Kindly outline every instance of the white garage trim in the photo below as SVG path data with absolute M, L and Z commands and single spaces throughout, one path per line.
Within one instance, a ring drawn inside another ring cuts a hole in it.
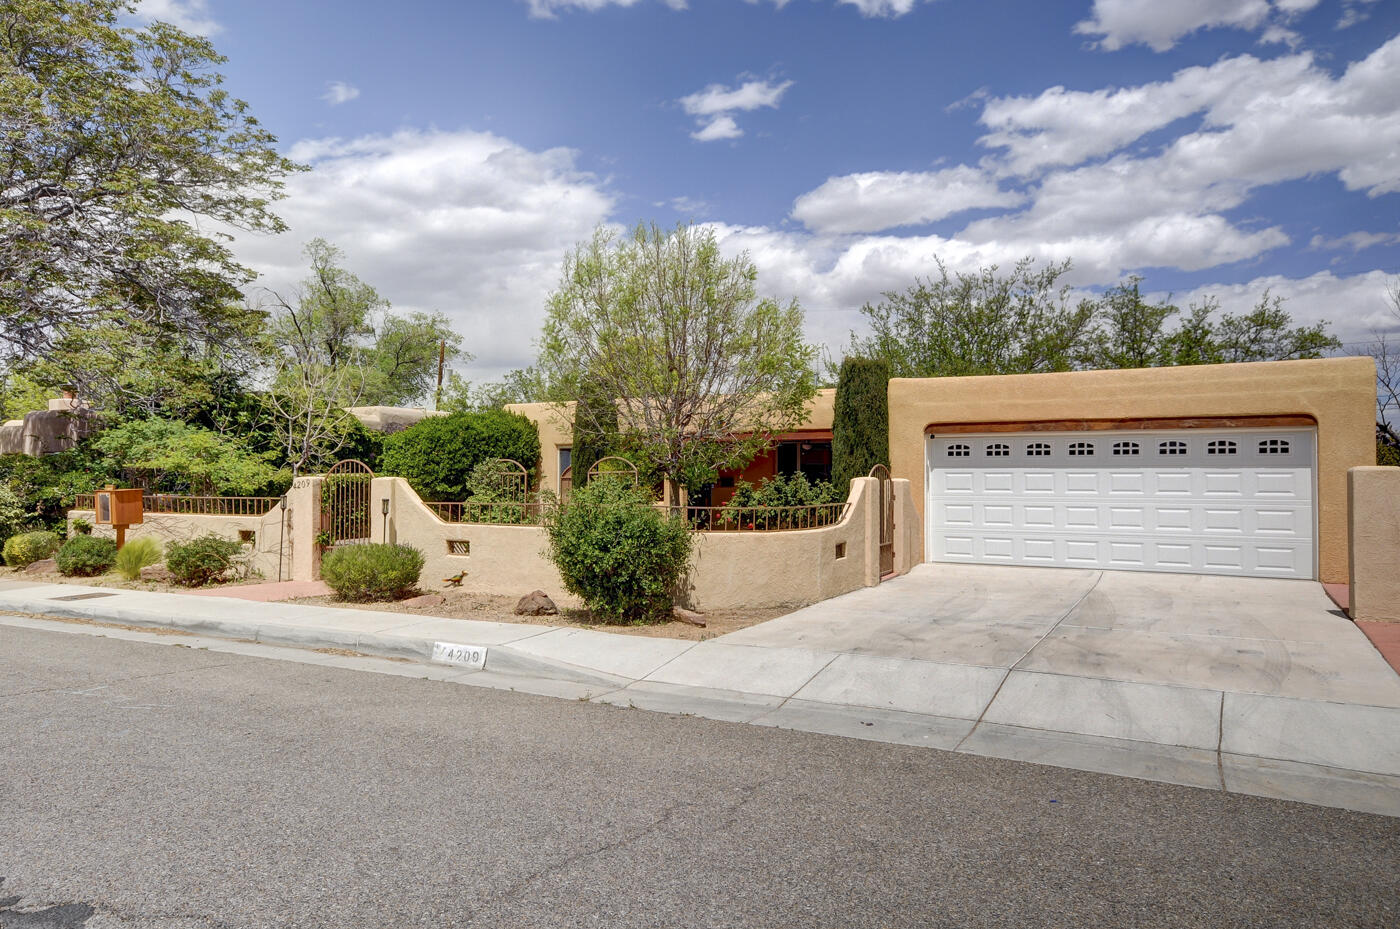
M 1118 430 L 930 435 L 927 441 L 926 560 L 1305 578 L 1316 578 L 1316 429 L 1291 428 Z

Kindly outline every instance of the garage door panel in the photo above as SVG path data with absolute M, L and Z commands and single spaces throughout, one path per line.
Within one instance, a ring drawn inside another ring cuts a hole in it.
M 1311 431 L 1213 431 L 1177 430 L 1167 434 L 1135 433 L 1052 434 L 957 437 L 967 456 L 949 463 L 943 453 L 954 440 L 930 441 L 929 502 L 929 556 L 935 560 L 1103 567 L 1121 569 L 1297 577 L 1313 577 L 1315 570 L 1312 452 L 1316 442 Z

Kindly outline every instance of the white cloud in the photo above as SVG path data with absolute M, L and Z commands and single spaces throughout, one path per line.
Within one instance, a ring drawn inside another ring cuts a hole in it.
M 321 98 L 333 106 L 342 104 L 355 99 L 361 94 L 359 89 L 342 81 L 328 82 L 326 91 Z
M 691 134 L 692 138 L 703 142 L 737 138 L 744 134 L 731 114 L 735 112 L 745 112 L 765 107 L 776 108 L 793 81 L 748 80 L 735 88 L 714 84 L 678 100 L 685 112 L 696 118 L 698 128 Z
M 898 17 L 909 13 L 917 4 L 920 0 L 837 0 L 841 4 L 855 6 L 864 17 Z
M 1075 33 L 1099 37 L 1098 46 L 1111 51 L 1136 43 L 1144 44 L 1158 52 L 1168 51 L 1180 39 L 1199 30 L 1214 28 L 1232 28 L 1249 30 L 1270 25 L 1264 41 L 1286 41 L 1286 34 L 1279 25 L 1315 7 L 1321 0 L 1263 0 L 1094 0 L 1091 18 L 1076 24 Z
M 531 17 L 539 18 L 554 18 L 558 12 L 573 9 L 581 10 L 585 12 L 595 12 L 610 6 L 631 7 L 645 1 L 643 0 L 523 0 L 527 3 Z M 682 10 L 687 8 L 686 0 L 661 0 L 673 10 Z
M 311 237 L 322 236 L 344 250 L 347 267 L 381 292 L 399 311 L 438 310 L 449 316 L 477 360 L 467 372 L 473 380 L 488 379 L 532 361 L 548 292 L 556 285 L 562 255 L 611 215 L 615 200 L 596 178 L 579 170 L 571 150 L 531 151 L 489 132 L 403 131 L 391 135 L 302 141 L 290 148 L 290 158 L 311 164 L 312 170 L 289 179 L 286 199 L 275 206 L 291 229 L 278 237 L 239 234 L 235 248 L 239 257 L 262 275 L 258 285 L 284 290 L 306 275 L 301 248 Z
M 1392 277 L 1379 269 L 1341 278 L 1326 270 L 1300 279 L 1277 275 L 1261 276 L 1244 283 L 1207 285 L 1171 297 L 1174 303 L 1183 307 L 1211 296 L 1217 298 L 1222 311 L 1239 315 L 1252 309 L 1266 290 L 1273 296 L 1285 297 L 1284 307 L 1298 324 L 1309 325 L 1324 321 L 1328 322 L 1330 331 L 1348 345 L 1348 353 L 1357 353 L 1373 332 L 1395 326 L 1388 306 L 1386 286 Z
M 212 37 L 223 28 L 210 14 L 207 8 L 207 0 L 139 0 L 136 5 L 135 14 L 137 18 L 147 22 L 160 20 L 169 23 L 189 33 Z
M 812 230 L 824 233 L 875 232 L 900 226 L 933 222 L 969 209 L 1016 206 L 1026 198 L 1021 194 L 1000 189 L 995 178 L 975 168 L 964 165 L 934 172 L 869 172 L 830 178 L 819 187 L 797 198 L 791 215 Z
M 1346 29 L 1369 18 L 1370 14 L 1369 6 L 1378 0 L 1344 0 L 1342 14 L 1334 27 L 1338 30 Z
M 1316 234 L 1309 242 L 1309 248 L 1323 250 L 1349 250 L 1355 252 L 1381 245 L 1400 244 L 1400 233 L 1374 233 L 1363 231 L 1356 231 L 1351 233 L 1331 238 Z

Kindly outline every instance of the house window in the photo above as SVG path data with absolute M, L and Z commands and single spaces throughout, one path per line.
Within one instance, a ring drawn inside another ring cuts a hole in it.
M 1212 455 L 1233 455 L 1237 453 L 1237 443 L 1232 440 L 1211 440 L 1207 446 L 1207 454 Z
M 971 450 L 969 445 L 959 443 L 948 446 L 946 453 L 948 457 L 970 457 Z
M 1134 441 L 1120 441 L 1114 443 L 1112 447 L 1112 454 L 1115 456 L 1136 456 L 1140 454 L 1140 446 L 1138 442 Z
M 1288 440 L 1276 439 L 1267 439 L 1260 441 L 1258 449 L 1260 454 L 1268 455 L 1273 454 L 1287 454 L 1290 450 L 1290 444 Z
M 1050 456 L 1052 449 L 1050 443 L 1040 442 L 1032 442 L 1027 445 L 1026 454 L 1029 457 L 1043 457 Z
M 1187 446 L 1185 442 L 1174 440 L 1169 440 L 1160 443 L 1158 448 L 1159 454 L 1168 456 L 1187 455 Z
M 985 454 L 989 457 L 1010 457 L 1010 445 L 1003 443 L 992 443 L 986 446 Z
M 572 451 L 571 447 L 562 447 L 558 449 L 559 474 L 563 475 L 571 466 L 571 459 Z
M 1071 442 L 1068 447 L 1068 454 L 1071 456 L 1091 456 L 1095 454 L 1094 444 L 1090 442 Z

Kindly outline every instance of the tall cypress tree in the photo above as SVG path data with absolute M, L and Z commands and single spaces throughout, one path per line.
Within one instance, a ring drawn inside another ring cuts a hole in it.
M 573 425 L 573 441 L 571 461 L 573 487 L 587 486 L 588 473 L 599 460 L 610 455 L 618 430 L 618 418 L 616 403 L 595 386 L 589 385 L 581 390 L 576 404 Z
M 833 483 L 838 487 L 846 487 L 852 479 L 866 476 L 875 464 L 889 465 L 889 419 L 887 386 L 889 378 L 889 365 L 883 360 L 848 356 L 841 364 L 834 404 L 832 463 Z

